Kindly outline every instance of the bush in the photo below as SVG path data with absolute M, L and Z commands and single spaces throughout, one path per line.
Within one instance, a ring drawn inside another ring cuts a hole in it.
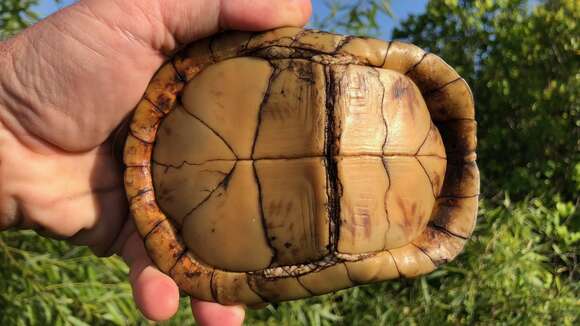
M 578 257 L 580 237 L 578 230 L 578 213 L 574 203 L 555 200 L 548 204 L 536 198 L 512 204 L 507 196 L 501 203 L 482 202 L 477 229 L 474 236 L 457 260 L 426 276 L 413 280 L 400 280 L 364 286 L 310 299 L 280 304 L 261 310 L 248 311 L 248 324 L 286 324 L 329 325 L 337 322 L 346 325 L 390 324 L 465 324 L 482 323 L 575 325 L 578 321 L 580 286 L 578 270 Z M 0 308 L 0 325 L 50 324 L 128 324 L 147 323 L 137 312 L 132 302 L 130 286 L 125 282 L 127 269 L 118 258 L 99 259 L 82 249 L 70 247 L 61 242 L 41 238 L 30 232 L 8 232 L 0 235 Z M 168 323 L 178 325 L 191 320 L 185 298 L 180 314 Z

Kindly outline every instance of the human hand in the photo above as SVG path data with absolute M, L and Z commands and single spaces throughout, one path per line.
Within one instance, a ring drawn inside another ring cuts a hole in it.
M 130 266 L 130 278 L 136 303 L 146 317 L 155 320 L 169 319 L 178 309 L 179 292 L 176 284 L 153 266 L 128 215 L 120 165 L 112 155 L 112 133 L 138 102 L 154 72 L 177 47 L 224 29 L 261 30 L 289 25 L 300 26 L 307 22 L 311 9 L 310 0 L 170 0 L 162 1 L 82 0 L 27 29 L 15 37 L 0 44 L 0 230 L 11 227 L 32 228 L 53 237 L 66 239 L 75 244 L 87 245 L 98 255 L 120 254 Z M 244 311 L 239 307 L 225 307 L 217 304 L 192 300 L 192 312 L 201 324 L 237 325 L 243 321 Z

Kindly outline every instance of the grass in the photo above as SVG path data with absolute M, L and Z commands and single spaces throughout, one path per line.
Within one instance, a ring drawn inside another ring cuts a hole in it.
M 578 259 L 580 237 L 578 213 L 575 203 L 534 199 L 512 204 L 507 197 L 500 201 L 485 201 L 481 203 L 478 226 L 464 253 L 455 261 L 424 277 L 412 280 L 401 280 L 363 286 L 309 299 L 273 305 L 261 310 L 248 310 L 247 323 L 253 325 L 366 325 L 507 324 L 541 325 L 545 324 L 576 325 L 580 314 L 580 289 Z M 70 246 L 63 242 L 42 238 L 29 231 L 0 233 L 0 325 L 50 324 L 55 325 L 102 325 L 151 324 L 138 313 L 131 297 L 131 290 L 126 280 L 127 268 L 121 260 L 115 257 L 102 259 L 92 256 L 86 249 Z M 193 322 L 189 311 L 188 302 L 184 297 L 180 313 L 163 325 L 180 325 Z

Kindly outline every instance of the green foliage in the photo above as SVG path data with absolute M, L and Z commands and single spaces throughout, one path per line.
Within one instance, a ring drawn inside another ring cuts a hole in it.
M 392 17 L 392 12 L 390 8 L 391 0 L 324 0 L 324 4 L 328 10 L 328 15 L 322 18 L 315 15 L 315 25 L 319 28 L 325 30 L 332 30 L 338 32 L 347 32 L 360 35 L 377 35 L 380 30 L 379 18 Z
M 131 296 L 129 285 L 125 283 L 128 268 L 118 259 L 98 259 L 85 250 L 78 247 L 71 247 L 63 242 L 50 240 L 36 236 L 31 232 L 5 232 L 0 235 L 0 309 L 0 325 L 55 324 L 74 324 L 78 325 L 95 324 L 124 324 L 127 316 L 134 315 L 134 307 L 129 304 Z
M 574 203 L 561 201 L 556 198 L 548 202 L 535 199 L 512 203 L 507 197 L 497 202 L 483 202 L 475 235 L 468 243 L 464 253 L 455 261 L 424 277 L 414 280 L 402 280 L 364 286 L 310 299 L 286 303 L 248 312 L 248 325 L 328 325 L 336 323 L 351 325 L 431 324 L 544 324 L 577 325 L 580 308 L 580 288 L 578 262 L 580 235 L 578 228 L 579 212 Z M 34 236 L 29 232 L 0 233 L 0 325 L 49 324 L 146 324 L 132 303 L 130 287 L 125 281 L 127 269 L 118 258 L 99 259 L 82 249 L 69 247 L 63 243 Z M 165 324 L 178 325 L 192 321 L 185 298 L 179 315 Z
M 412 324 L 427 325 L 456 324 L 518 324 L 525 325 L 542 324 L 573 325 L 577 323 L 580 310 L 578 274 L 576 258 L 580 233 L 571 229 L 569 223 L 579 216 L 572 203 L 559 202 L 547 206 L 538 200 L 524 201 L 514 205 L 506 199 L 503 204 L 483 205 L 480 212 L 480 223 L 473 238 L 468 244 L 464 253 L 454 262 L 443 267 L 431 274 L 416 280 L 396 281 L 364 286 L 313 299 L 280 305 L 277 310 L 270 309 L 253 313 L 253 317 L 270 325 L 285 324 L 331 325 L 336 321 L 346 325 L 373 325 Z M 559 247 L 559 252 L 552 249 Z M 555 210 L 556 205 L 562 209 Z
M 34 5 L 38 4 L 38 0 L 2 0 L 0 3 L 0 40 L 4 39 L 26 27 L 37 20 L 39 16 L 31 9 Z
M 121 325 L 150 324 L 139 313 L 132 299 L 131 288 L 127 281 L 128 269 L 124 262 L 116 256 L 104 259 L 94 256 L 87 248 L 73 247 L 64 242 L 43 238 L 30 231 L 14 231 L 0 233 L 0 325 Z M 179 325 L 192 320 L 191 313 L 186 309 L 187 303 L 183 299 L 183 307 L 179 315 L 171 321 Z
M 439 55 L 459 71 L 472 87 L 476 100 L 479 143 L 478 153 L 485 191 L 489 196 L 501 191 L 508 191 L 516 198 L 532 195 L 560 193 L 571 200 L 580 192 L 580 73 L 580 2 L 573 0 L 549 0 L 536 5 L 524 0 L 468 1 L 430 1 L 426 14 L 410 17 L 394 34 L 394 38 L 404 38 Z

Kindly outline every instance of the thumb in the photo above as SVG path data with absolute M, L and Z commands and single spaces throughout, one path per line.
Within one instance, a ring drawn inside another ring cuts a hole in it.
M 168 55 L 181 45 L 210 35 L 222 29 L 261 30 L 284 26 L 297 26 L 305 24 L 311 13 L 310 0 L 87 0 L 81 0 L 27 29 L 14 38 L 0 43 L 0 66 L 9 68 L 0 77 L 0 98 L 4 97 L 11 118 L 6 118 L 7 128 L 22 139 L 41 139 L 68 151 L 86 151 L 102 143 L 137 102 L 151 77 Z M 9 96 L 2 96 L 3 87 Z
M 112 0 L 81 0 L 78 5 L 83 7 L 106 23 L 113 25 L 142 41 L 153 49 L 166 53 L 170 52 L 179 44 L 188 43 L 215 33 L 220 30 L 229 29 L 256 31 L 269 29 L 284 26 L 304 26 L 311 14 L 311 5 L 310 0 L 172 0 L 161 1 L 141 0 L 132 1 Z M 143 28 L 144 23 L 150 28 Z

